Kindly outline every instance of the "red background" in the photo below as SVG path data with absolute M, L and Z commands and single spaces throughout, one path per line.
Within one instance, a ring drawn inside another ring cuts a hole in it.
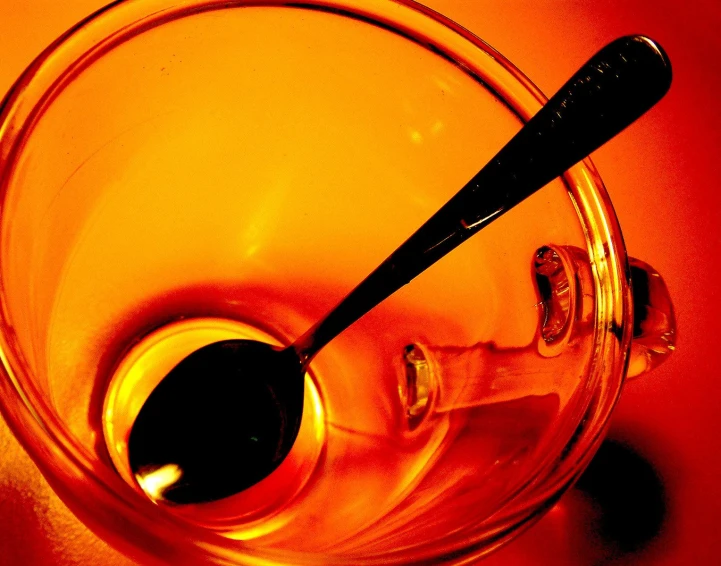
M 664 275 L 675 303 L 679 329 L 677 350 L 670 360 L 653 372 L 627 384 L 608 436 L 633 450 L 661 482 L 649 501 L 633 496 L 653 483 L 639 476 L 630 459 L 617 459 L 585 484 L 591 488 L 571 491 L 546 517 L 517 540 L 488 559 L 488 565 L 633 565 L 721 564 L 721 542 L 717 534 L 721 525 L 721 458 L 716 427 L 721 421 L 721 396 L 717 395 L 721 347 L 715 344 L 721 318 L 718 277 L 721 273 L 721 192 L 716 182 L 721 178 L 721 111 L 718 105 L 721 79 L 721 5 L 717 0 L 585 0 L 424 0 L 425 4 L 472 30 L 511 60 L 547 94 L 552 94 L 590 55 L 613 38 L 630 33 L 644 33 L 657 40 L 667 51 L 674 67 L 674 83 L 668 96 L 650 113 L 593 155 L 619 216 L 630 254 L 651 264 Z M 60 565 L 131 564 L 83 528 L 53 494 L 0 419 L 0 565 Z M 0 0 L 0 91 L 5 92 L 31 59 L 67 28 L 105 3 L 101 0 Z M 610 504 L 602 488 L 621 489 L 631 487 L 621 503 L 621 517 L 632 518 L 630 530 L 637 533 L 633 551 L 608 521 L 618 520 L 619 503 Z

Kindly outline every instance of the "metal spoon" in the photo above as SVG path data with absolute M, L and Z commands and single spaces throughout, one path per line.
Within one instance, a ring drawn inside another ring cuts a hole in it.
M 468 184 L 447 203 L 332 310 L 329 314 L 284 350 L 259 341 L 231 340 L 210 344 L 189 355 L 168 374 L 146 400 L 129 435 L 129 462 L 137 478 L 167 466 L 173 466 L 175 483 L 164 486 L 163 499 L 178 504 L 208 502 L 230 496 L 252 486 L 273 472 L 288 454 L 298 434 L 303 407 L 304 376 L 311 360 L 324 346 L 347 327 L 475 233 L 558 176 L 632 123 L 662 98 L 672 83 L 670 61 L 658 44 L 643 36 L 626 36 L 611 43 L 589 60 Z

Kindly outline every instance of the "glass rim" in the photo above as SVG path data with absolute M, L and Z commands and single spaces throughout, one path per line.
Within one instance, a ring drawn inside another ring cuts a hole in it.
M 80 22 L 41 53 L 19 78 L 0 105 L 0 201 L 4 201 L 18 155 L 44 110 L 75 77 L 107 52 L 142 33 L 171 21 L 209 11 L 251 7 L 282 7 L 319 10 L 381 26 L 438 53 L 476 79 L 525 123 L 547 99 L 522 72 L 476 35 L 442 15 L 411 0 L 305 0 L 301 3 L 282 0 L 186 0 L 180 3 L 169 0 L 117 0 Z M 322 555 L 261 549 L 188 524 L 139 501 L 140 496 L 118 476 L 88 458 L 36 392 L 22 386 L 31 379 L 17 380 L 29 371 L 16 344 L 8 314 L 3 282 L 0 278 L 0 393 L 0 408 L 11 429 L 61 499 L 82 519 L 104 514 L 122 533 L 89 520 L 85 523 L 107 541 L 130 554 L 181 562 L 212 561 L 224 563 L 240 558 L 248 564 L 286 563 L 290 559 L 303 564 L 314 564 Z M 519 513 L 531 514 L 573 481 L 595 450 L 620 392 L 631 342 L 631 327 L 626 322 L 631 312 L 626 253 L 620 229 L 607 193 L 590 159 L 586 159 L 563 175 L 570 196 L 585 231 L 597 299 L 594 339 L 594 361 L 591 365 L 582 443 L 578 439 L 551 482 L 523 486 L 533 496 L 523 507 L 512 507 L 488 519 L 490 524 L 507 525 L 493 536 L 496 541 L 521 524 Z M 454 556 L 479 556 L 488 550 L 470 547 Z M 337 564 L 358 564 L 359 558 L 332 556 Z M 364 563 L 385 563 L 390 555 L 363 558 Z

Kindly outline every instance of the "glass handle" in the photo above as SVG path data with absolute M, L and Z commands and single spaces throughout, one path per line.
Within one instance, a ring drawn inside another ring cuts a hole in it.
M 633 300 L 633 336 L 627 378 L 636 377 L 650 371 L 666 360 L 675 349 L 676 333 L 676 320 L 673 305 L 666 285 L 660 274 L 649 264 L 634 258 L 629 258 Z

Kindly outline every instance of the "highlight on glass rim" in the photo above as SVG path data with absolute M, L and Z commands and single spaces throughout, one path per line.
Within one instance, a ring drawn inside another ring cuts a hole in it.
M 662 276 L 646 262 L 627 256 L 618 222 L 590 154 L 651 110 L 671 87 L 671 62 L 660 44 L 645 35 L 622 36 L 596 52 L 548 99 L 501 54 L 447 18 L 407 0 L 209 1 L 131 0 L 114 3 L 84 20 L 45 50 L 19 78 L 0 106 L 0 408 L 11 429 L 60 499 L 93 532 L 139 564 L 465 564 L 493 552 L 538 518 L 578 479 L 598 449 L 624 380 L 651 371 L 675 350 L 675 311 Z

